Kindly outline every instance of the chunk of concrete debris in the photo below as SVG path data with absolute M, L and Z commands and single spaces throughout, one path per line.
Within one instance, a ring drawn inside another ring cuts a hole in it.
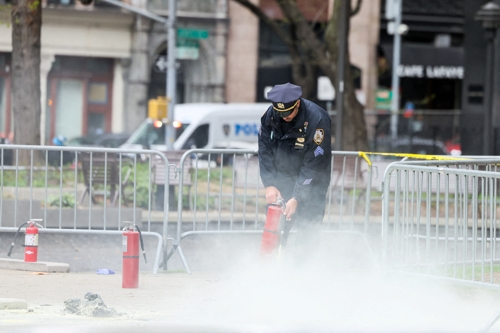
M 80 315 L 84 316 L 101 317 L 108 317 L 117 316 L 118 314 L 116 310 L 112 308 L 108 308 L 103 301 L 101 297 L 97 294 L 89 292 L 85 294 L 84 299 L 71 299 L 64 301 L 65 306 L 64 313 Z

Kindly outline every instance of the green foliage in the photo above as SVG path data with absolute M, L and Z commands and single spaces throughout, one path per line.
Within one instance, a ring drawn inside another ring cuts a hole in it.
M 51 196 L 48 198 L 48 202 L 49 206 L 54 207 L 58 207 L 60 206 L 64 208 L 71 208 L 75 207 L 75 199 L 74 194 L 64 193 L 63 192 L 62 196 Z
M 31 172 L 28 170 L 17 170 L 17 174 L 15 170 L 0 170 L 0 186 L 8 187 L 9 186 L 16 186 L 16 175 L 17 177 L 17 187 L 28 187 L 32 182 L 32 186 L 42 188 L 47 185 L 48 188 L 59 187 L 70 187 L 74 186 L 75 180 L 75 170 L 70 168 L 65 168 L 61 174 L 60 170 L 38 170 Z M 77 178 L 77 183 L 83 181 L 81 174 L 79 172 L 76 176 Z
M 221 175 L 221 170 L 218 166 L 217 168 L 210 169 L 210 182 L 213 184 L 218 183 L 220 179 Z M 225 167 L 223 168 L 222 169 L 222 174 L 223 184 L 226 183 L 230 184 L 232 179 L 232 168 L 230 167 Z M 198 169 L 196 176 L 198 180 L 198 182 L 205 182 L 208 180 L 209 172 L 208 174 L 208 169 Z
M 134 171 L 133 167 L 128 181 L 128 185 L 125 190 L 125 196 L 124 201 L 127 203 L 133 203 L 133 190 L 134 178 L 136 183 L 135 189 L 136 201 L 135 203 L 137 207 L 143 208 L 147 209 L 149 205 L 149 190 L 151 181 L 150 177 L 150 173 L 149 162 L 143 162 L 145 163 L 138 162 Z M 129 170 L 129 166 L 124 166 L 122 169 L 122 178 L 123 180 Z
M 496 274 L 500 273 L 500 266 L 496 264 L 491 267 L 489 263 L 485 263 L 484 270 L 479 262 L 474 266 L 474 270 L 470 264 L 457 263 L 457 267 L 451 267 L 452 265 L 451 263 L 448 268 L 437 271 L 442 275 L 455 278 L 467 280 L 471 280 L 480 281 L 484 275 L 485 279 L 489 281 L 490 274 Z
M 8 4 L 4 5 L 0 5 L 0 14 L 3 11 L 8 11 L 10 14 L 11 10 L 11 4 Z M 10 27 L 10 21 L 1 21 L 0 19 L 0 25 L 5 25 L 6 27 Z
M 33 0 L 33 3 L 27 5 L 29 6 L 27 6 L 30 11 L 34 11 L 37 10 L 40 5 L 40 1 L 39 0 L 35 0 L 34 2 Z

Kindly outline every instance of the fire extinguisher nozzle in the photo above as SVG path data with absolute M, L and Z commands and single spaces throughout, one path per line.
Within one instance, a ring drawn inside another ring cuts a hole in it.
M 146 253 L 143 251 L 143 254 L 144 258 L 146 264 L 147 262 Z
M 14 246 L 14 243 L 12 243 L 10 248 L 8 252 L 8 256 L 9 258 L 11 254 Z

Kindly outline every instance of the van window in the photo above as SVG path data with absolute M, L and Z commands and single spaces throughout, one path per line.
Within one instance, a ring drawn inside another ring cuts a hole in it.
M 191 135 L 184 145 L 183 145 L 182 149 L 203 148 L 208 145 L 209 131 L 209 124 L 203 124 L 205 125 L 200 125 Z
M 135 144 L 139 144 L 148 149 L 153 145 L 161 145 L 165 144 L 165 124 L 158 128 L 154 127 L 152 123 L 148 123 L 142 130 L 133 142 L 130 143 Z M 190 124 L 184 124 L 183 122 L 182 126 L 176 129 L 176 135 L 175 140 L 179 137 L 187 127 Z

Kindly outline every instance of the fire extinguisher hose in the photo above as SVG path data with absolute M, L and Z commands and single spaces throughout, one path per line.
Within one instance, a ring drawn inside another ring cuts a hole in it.
M 147 263 L 146 252 L 145 254 L 144 246 L 143 242 L 142 233 L 140 229 L 136 224 L 135 226 L 137 229 L 139 233 L 140 238 L 140 242 L 141 248 L 145 262 L 146 263 Z
M 11 254 L 17 238 L 19 233 L 20 233 L 20 231 L 24 225 L 28 224 L 30 222 L 26 222 L 24 223 L 20 226 L 16 232 L 13 242 L 11 244 L 10 248 L 8 252 L 8 256 L 9 258 Z

